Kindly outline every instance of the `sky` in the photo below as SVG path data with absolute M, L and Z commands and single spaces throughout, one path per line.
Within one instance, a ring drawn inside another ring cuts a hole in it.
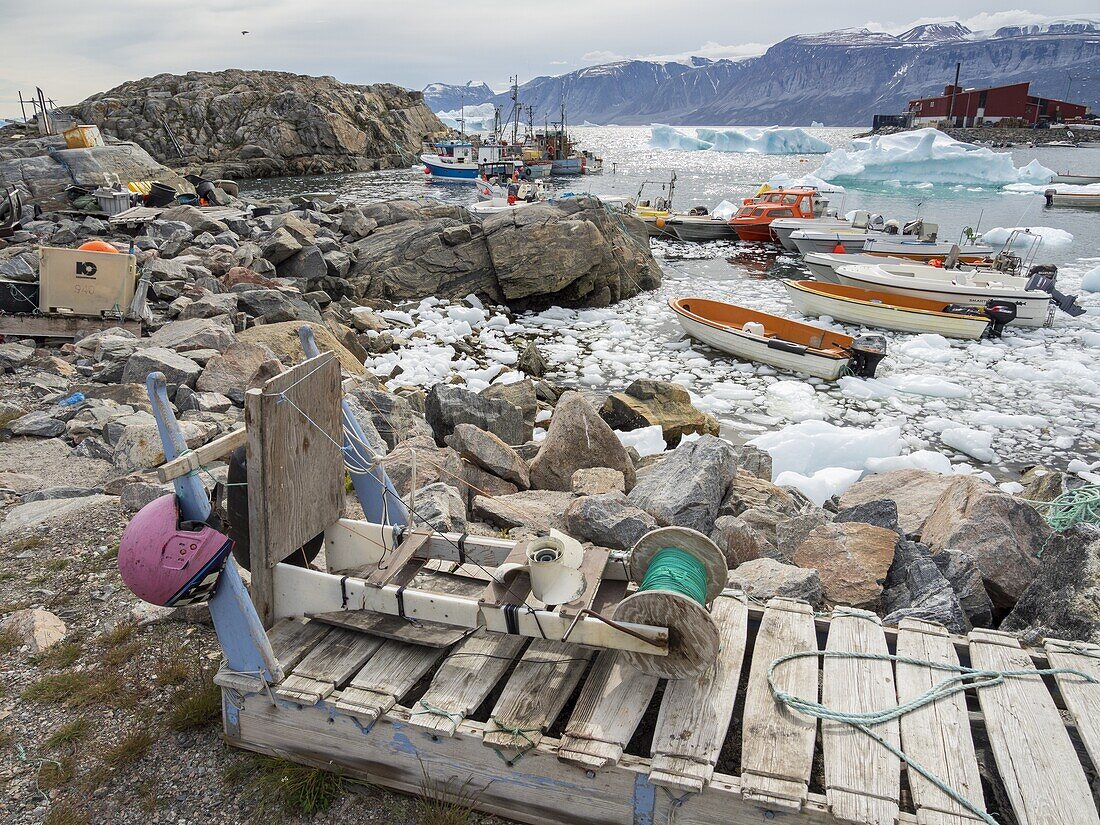
M 416 89 L 436 81 L 459 84 L 476 79 L 502 91 L 516 72 L 522 83 L 537 75 L 566 73 L 580 67 L 629 57 L 681 59 L 694 55 L 716 58 L 759 55 L 771 44 L 791 35 L 862 26 L 897 34 L 918 22 L 957 20 L 976 30 L 1038 21 L 1043 18 L 1097 16 L 1096 0 L 1046 0 L 1033 6 L 1043 12 L 968 0 L 927 0 L 921 6 L 923 19 L 910 19 L 911 5 L 782 0 L 779 4 L 747 0 L 554 0 L 553 4 L 489 2 L 485 0 L 420 0 L 416 4 L 355 0 L 111 0 L 93 3 L 83 0 L 0 0 L 0 118 L 19 114 L 17 91 L 28 97 L 38 85 L 58 104 L 74 103 L 128 80 L 164 73 L 231 68 L 279 70 L 334 77 L 352 83 L 390 82 Z

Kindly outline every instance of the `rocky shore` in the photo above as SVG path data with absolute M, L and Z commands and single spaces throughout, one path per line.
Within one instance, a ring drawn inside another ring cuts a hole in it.
M 869 475 L 819 507 L 796 489 L 773 484 L 772 456 L 755 446 L 730 444 L 678 384 L 638 378 L 617 392 L 594 395 L 546 380 L 546 361 L 532 341 L 508 333 L 510 312 L 546 305 L 601 306 L 654 287 L 661 279 L 640 221 L 609 212 L 593 197 L 535 205 L 478 223 L 461 208 L 403 200 L 365 205 L 233 202 L 237 216 L 216 218 L 194 207 L 173 207 L 134 235 L 141 273 L 150 280 L 151 321 L 145 338 L 114 328 L 59 346 L 19 340 L 0 344 L 0 622 L 4 668 L 0 726 L 23 755 L 0 766 L 0 819 L 39 822 L 54 811 L 81 810 L 87 821 L 134 822 L 253 818 L 263 810 L 221 778 L 236 764 L 261 769 L 217 745 L 217 707 L 189 727 L 180 711 L 206 683 L 219 654 L 202 609 L 158 609 L 139 603 L 122 585 L 113 566 L 119 535 L 130 514 L 171 488 L 157 483 L 153 468 L 164 460 L 142 381 L 151 370 L 162 371 L 192 449 L 241 423 L 244 391 L 302 358 L 295 330 L 309 322 L 322 348 L 337 352 L 345 372 L 344 391 L 401 496 L 411 498 L 417 520 L 442 530 L 520 537 L 555 527 L 598 546 L 624 550 L 657 525 L 684 525 L 710 535 L 727 556 L 730 585 L 761 601 L 777 595 L 801 598 L 820 610 L 839 604 L 874 610 L 890 625 L 910 616 L 937 621 L 958 634 L 975 627 L 1001 627 L 1034 642 L 1043 636 L 1100 641 L 1100 530 L 1084 526 L 1055 534 L 1027 500 L 1051 499 L 1068 483 L 1059 472 L 1031 472 L 1019 497 L 978 478 L 907 469 Z M 402 301 L 444 299 L 452 321 L 493 313 L 493 322 L 455 335 L 449 345 L 481 379 L 464 381 L 453 371 L 424 391 L 391 372 L 384 384 L 363 361 L 416 346 L 416 332 L 403 322 Z M 97 218 L 45 213 L 0 246 L 0 279 L 34 282 L 39 244 L 71 246 L 94 237 L 126 247 L 131 238 Z M 385 823 L 400 804 L 376 792 L 364 802 L 336 801 L 341 814 Z M 630 446 L 643 431 L 661 442 L 653 455 Z M 226 467 L 216 463 L 202 476 L 210 484 L 225 478 Z

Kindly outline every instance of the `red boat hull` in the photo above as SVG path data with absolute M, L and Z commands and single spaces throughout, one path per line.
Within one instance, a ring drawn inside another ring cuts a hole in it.
M 770 222 L 761 224 L 732 224 L 740 240 L 748 242 L 763 242 L 770 243 L 775 241 L 770 230 Z

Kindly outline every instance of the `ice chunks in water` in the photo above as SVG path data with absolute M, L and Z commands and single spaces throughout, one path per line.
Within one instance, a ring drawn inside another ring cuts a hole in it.
M 1071 245 L 1074 237 L 1071 233 L 1057 228 L 1037 226 L 1038 227 L 1015 227 L 1011 228 L 997 227 L 989 230 L 982 235 L 982 239 L 986 244 L 997 247 L 1003 246 L 1011 237 L 1013 249 L 1027 251 L 1044 247 L 1058 247 Z M 1013 237 L 1012 232 L 1018 233 Z
M 902 444 L 900 427 L 892 426 L 874 429 L 842 427 L 823 421 L 803 421 L 757 437 L 748 443 L 770 453 L 772 459 L 774 480 L 782 473 L 790 471 L 809 477 L 821 469 L 836 467 L 864 471 L 868 459 L 900 455 Z
M 862 471 L 835 467 L 821 469 L 809 476 L 791 471 L 783 472 L 774 480 L 777 485 L 794 487 L 804 494 L 819 507 L 834 495 L 840 495 L 862 476 Z
M 661 124 L 651 124 L 651 130 L 650 147 L 657 148 L 692 151 L 710 150 L 713 144 L 697 138 L 670 126 Z
M 494 128 L 495 110 L 493 103 L 484 103 L 477 105 L 468 105 L 463 108 L 435 113 L 437 117 L 448 127 L 454 129 L 460 129 L 460 121 L 464 119 L 466 132 L 473 132 L 490 131 Z
M 1096 267 L 1088 272 L 1082 277 L 1081 284 L 1081 289 L 1088 292 L 1100 292 L 1100 267 Z
M 996 455 L 992 448 L 993 434 L 986 431 L 963 427 L 945 429 L 940 435 L 943 443 L 983 463 L 988 463 L 996 460 Z
M 1048 182 L 1055 173 L 1035 162 L 1019 169 L 1014 166 L 1011 155 L 961 142 L 936 129 L 920 129 L 908 132 L 853 139 L 848 148 L 829 152 L 814 175 L 828 181 L 839 181 L 972 184 L 995 186 L 1022 183 L 1036 184 Z
M 642 457 L 658 454 L 664 452 L 666 448 L 662 427 L 658 424 L 629 431 L 614 430 L 616 435 L 625 448 L 634 447 Z

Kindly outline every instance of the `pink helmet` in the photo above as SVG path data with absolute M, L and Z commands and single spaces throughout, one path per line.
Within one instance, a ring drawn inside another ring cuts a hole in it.
M 210 595 L 233 544 L 230 538 L 207 524 L 180 523 L 175 494 L 167 494 L 146 505 L 132 519 L 122 534 L 117 563 L 123 580 L 135 595 L 148 602 L 161 606 L 182 605 L 205 601 Z

